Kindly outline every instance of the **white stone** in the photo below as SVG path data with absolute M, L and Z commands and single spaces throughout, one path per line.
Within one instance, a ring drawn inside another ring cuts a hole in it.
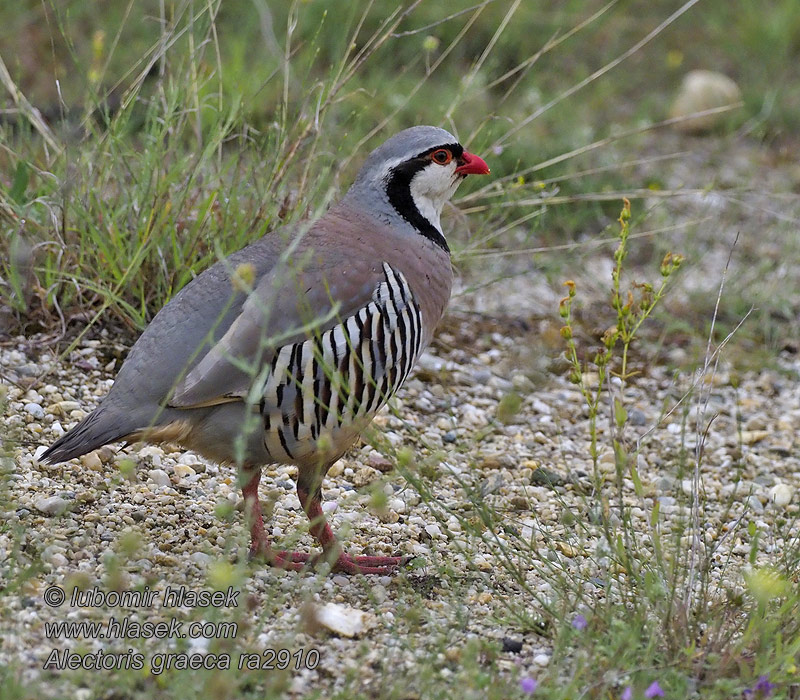
M 693 133 L 708 131 L 722 122 L 725 117 L 725 113 L 714 113 L 691 118 L 692 114 L 736 104 L 741 100 L 741 92 L 736 83 L 727 76 L 717 72 L 705 70 L 693 70 L 685 76 L 670 110 L 670 116 L 676 118 L 686 118 L 673 125 L 677 130 Z
M 174 473 L 181 479 L 185 479 L 190 478 L 196 475 L 195 469 L 185 464 L 177 464 L 174 468 Z
M 757 496 L 753 494 L 747 500 L 748 506 L 754 513 L 759 514 L 763 513 L 764 509 L 762 504 L 760 500 Z
M 148 472 L 149 480 L 157 485 L 162 486 L 171 486 L 172 483 L 168 474 L 164 470 L 160 469 L 153 469 Z
M 91 470 L 96 471 L 100 471 L 102 468 L 102 462 L 96 450 L 85 455 L 81 456 L 80 460 L 83 466 Z
M 356 637 L 363 633 L 366 628 L 368 619 L 368 613 L 354 608 L 333 603 L 329 603 L 315 608 L 315 617 L 318 623 L 332 632 L 338 635 L 350 638 Z
M 50 563 L 53 567 L 58 568 L 62 567 L 67 566 L 68 562 L 67 558 L 63 554 L 59 553 L 54 553 L 50 558 Z
M 416 363 L 417 367 L 432 372 L 439 372 L 444 368 L 445 362 L 440 358 L 435 356 L 429 352 L 424 352 L 418 359 Z
M 785 507 L 791 502 L 794 494 L 793 488 L 787 484 L 779 483 L 772 487 L 770 491 L 770 498 L 775 505 L 779 507 Z
M 80 404 L 75 401 L 63 400 L 47 406 L 46 412 L 53 415 L 60 415 L 64 416 L 69 414 L 72 411 L 80 409 Z
M 201 566 L 207 566 L 211 559 L 209 555 L 203 552 L 198 551 L 191 554 L 191 560 L 195 563 Z
M 441 529 L 437 523 L 433 523 L 425 526 L 425 531 L 433 538 L 442 536 Z
M 544 653 L 541 653 L 534 656 L 533 661 L 536 665 L 541 666 L 547 666 L 550 661 L 550 656 Z
M 404 501 L 398 498 L 393 498 L 389 500 L 388 505 L 390 509 L 397 513 L 404 513 L 406 509 L 406 505 Z
M 531 402 L 531 408 L 536 412 L 541 414 L 548 415 L 552 413 L 552 408 L 547 404 L 537 398 L 533 398 Z
M 67 508 L 69 504 L 65 499 L 57 496 L 50 497 L 41 497 L 35 501 L 34 506 L 37 510 L 47 515 L 57 515 L 63 513 Z

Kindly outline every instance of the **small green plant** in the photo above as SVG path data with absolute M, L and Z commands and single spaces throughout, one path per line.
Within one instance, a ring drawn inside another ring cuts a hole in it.
M 559 313 L 564 322 L 561 333 L 567 344 L 567 358 L 571 367 L 570 380 L 579 387 L 588 407 L 591 439 L 590 454 L 592 458 L 596 485 L 600 486 L 597 422 L 603 390 L 613 377 L 619 380 L 613 391 L 613 425 L 615 432 L 613 444 L 618 467 L 627 460 L 623 449 L 622 435 L 627 421 L 627 412 L 624 405 L 624 384 L 636 373 L 629 368 L 630 348 L 641 327 L 665 295 L 669 280 L 680 267 L 684 259 L 682 255 L 667 252 L 660 266 L 661 282 L 657 287 L 649 283 L 633 283 L 630 288 L 623 290 L 622 279 L 624 263 L 629 251 L 631 206 L 629 199 L 625 199 L 619 219 L 620 226 L 619 243 L 614 255 L 610 304 L 616 315 L 616 322 L 605 331 L 602 337 L 602 346 L 588 363 L 581 363 L 575 338 L 572 305 L 577 293 L 576 284 L 570 280 L 565 283 L 569 294 L 560 301 Z

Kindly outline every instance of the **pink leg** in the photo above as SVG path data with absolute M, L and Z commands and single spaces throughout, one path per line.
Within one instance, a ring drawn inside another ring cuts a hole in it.
M 262 557 L 272 565 L 281 568 L 293 570 L 301 570 L 308 559 L 308 555 L 296 552 L 275 551 L 271 548 L 265 531 L 258 494 L 258 489 L 261 473 L 260 469 L 256 469 L 242 490 L 245 501 L 245 511 L 250 523 L 251 537 L 250 558 Z
M 298 480 L 297 492 L 300 502 L 307 514 L 310 522 L 310 532 L 323 548 L 323 555 L 330 561 L 334 561 L 333 570 L 344 573 L 353 574 L 376 574 L 383 575 L 393 573 L 401 566 L 408 561 L 409 557 L 362 556 L 354 557 L 342 552 L 340 546 L 324 516 L 321 506 L 320 494 L 318 488 L 312 491 L 301 485 Z
M 354 557 L 343 553 L 322 511 L 319 489 L 310 489 L 298 482 L 297 491 L 301 503 L 310 521 L 310 533 L 323 547 L 323 556 L 334 563 L 332 570 L 350 574 L 391 574 L 408 561 L 408 557 L 363 556 Z M 245 511 L 250 523 L 251 537 L 250 558 L 263 557 L 270 565 L 280 568 L 298 571 L 304 569 L 307 564 L 313 564 L 318 558 L 302 552 L 276 551 L 271 548 L 265 531 L 258 494 L 261 471 L 246 469 L 245 472 L 254 471 L 242 490 L 245 501 Z

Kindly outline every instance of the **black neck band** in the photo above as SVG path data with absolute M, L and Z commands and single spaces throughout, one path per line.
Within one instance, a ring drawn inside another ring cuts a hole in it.
M 391 170 L 386 183 L 386 190 L 389 201 L 395 210 L 421 234 L 450 254 L 450 250 L 442 233 L 426 218 L 420 212 L 410 192 L 410 184 L 416 174 L 433 163 L 427 156 L 434 151 L 445 147 L 453 152 L 454 157 L 459 157 L 463 149 L 459 144 L 448 144 L 430 149 L 400 164 Z

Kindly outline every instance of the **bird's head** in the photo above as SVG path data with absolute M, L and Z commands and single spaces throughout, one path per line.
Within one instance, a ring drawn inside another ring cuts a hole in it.
M 399 132 L 371 153 L 358 175 L 351 191 L 362 196 L 371 196 L 389 204 L 393 211 L 418 231 L 447 250 L 447 246 L 441 229 L 440 217 L 443 206 L 452 196 L 460 183 L 469 174 L 487 174 L 491 171 L 483 159 L 466 151 L 452 134 L 440 128 L 429 126 L 416 126 Z

